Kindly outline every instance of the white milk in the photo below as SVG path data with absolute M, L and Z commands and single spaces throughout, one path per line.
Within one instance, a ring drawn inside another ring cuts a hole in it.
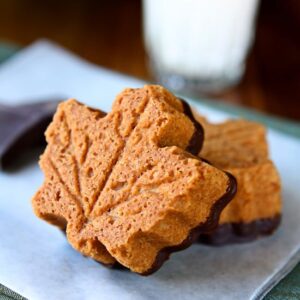
M 254 23 L 257 8 L 258 0 L 144 0 L 143 4 L 144 14 L 144 32 L 145 44 L 151 60 L 152 66 L 161 80 L 168 79 L 167 84 L 180 86 L 185 81 L 190 80 L 195 85 L 199 84 L 201 89 L 216 90 L 232 84 L 239 80 L 244 70 L 244 60 L 252 40 Z

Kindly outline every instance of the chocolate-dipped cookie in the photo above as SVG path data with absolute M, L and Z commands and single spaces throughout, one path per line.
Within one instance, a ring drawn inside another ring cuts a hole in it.
M 268 152 L 268 146 L 266 138 L 266 131 L 264 126 L 254 122 L 243 120 L 232 120 L 219 124 L 211 124 L 204 118 L 198 115 L 197 119 L 203 125 L 205 132 L 205 139 L 203 147 L 199 155 L 209 161 L 214 165 L 231 173 L 236 177 L 238 184 L 238 189 L 234 198 L 228 206 L 223 211 L 220 218 L 220 224 L 213 232 L 200 236 L 200 241 L 211 244 L 219 245 L 230 243 L 246 242 L 273 233 L 280 223 L 282 203 L 281 202 L 281 185 L 279 175 L 273 162 L 269 159 Z
M 191 116 L 187 105 L 160 86 L 146 86 L 140 89 L 127 89 L 117 96 L 110 113 L 105 116 L 101 112 L 87 107 L 72 99 L 60 104 L 52 122 L 46 133 L 48 145 L 40 161 L 40 165 L 45 175 L 45 181 L 32 200 L 35 214 L 50 223 L 66 229 L 67 238 L 73 247 L 82 253 L 104 264 L 111 265 L 118 263 L 139 274 L 149 274 L 157 270 L 172 252 L 184 249 L 197 239 L 199 234 L 207 232 L 216 226 L 222 209 L 233 198 L 236 188 L 236 183 L 234 177 L 206 163 L 191 154 L 199 152 L 202 142 L 194 140 L 203 138 L 202 129 Z

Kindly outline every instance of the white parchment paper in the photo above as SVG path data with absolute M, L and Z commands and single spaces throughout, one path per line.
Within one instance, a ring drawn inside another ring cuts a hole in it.
M 142 277 L 130 272 L 106 269 L 97 263 L 80 255 L 69 246 L 61 232 L 38 219 L 33 214 L 29 200 L 44 179 L 35 161 L 17 173 L 0 173 L 0 283 L 31 299 L 193 299 L 253 299 L 261 297 L 299 261 L 300 237 L 300 141 L 270 130 L 269 135 L 271 154 L 282 175 L 284 207 L 282 225 L 276 234 L 271 237 L 252 243 L 240 245 L 233 245 L 217 248 L 200 245 L 194 245 L 187 250 L 172 255 L 170 260 L 154 275 L 147 277 Z M 53 44 L 46 41 L 40 41 L 19 53 L 0 67 L 0 101 L 10 104 L 59 95 L 76 98 L 90 105 L 108 111 L 116 94 L 124 88 L 141 86 L 143 82 L 92 65 Z M 222 120 L 230 115 L 216 111 L 192 102 L 201 112 L 207 114 L 212 120 Z

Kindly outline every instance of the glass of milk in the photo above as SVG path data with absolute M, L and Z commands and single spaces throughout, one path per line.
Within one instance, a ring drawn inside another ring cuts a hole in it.
M 144 41 L 150 60 L 150 65 L 158 81 L 169 88 L 178 92 L 185 92 L 190 94 L 209 93 L 218 93 L 238 83 L 244 72 L 246 55 L 253 39 L 255 18 L 259 0 L 143 0 L 144 26 Z

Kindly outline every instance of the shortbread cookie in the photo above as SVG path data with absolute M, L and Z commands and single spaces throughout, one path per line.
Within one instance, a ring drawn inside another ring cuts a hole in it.
M 216 230 L 209 234 L 201 236 L 201 240 L 209 243 L 220 244 L 231 242 L 242 242 L 252 240 L 259 236 L 270 234 L 277 228 L 280 222 L 281 208 L 281 188 L 279 175 L 273 163 L 268 157 L 268 147 L 265 127 L 257 123 L 244 120 L 231 120 L 221 124 L 211 124 L 202 117 L 197 117 L 205 129 L 205 141 L 200 156 L 206 159 L 216 166 L 228 171 L 236 177 L 238 184 L 237 194 L 228 206 L 223 211 L 220 218 L 220 224 Z
M 53 121 L 47 130 L 46 135 L 48 145 L 40 161 L 40 165 L 45 175 L 44 183 L 33 199 L 33 205 L 36 215 L 50 223 L 66 229 L 67 238 L 73 247 L 82 253 L 104 264 L 112 265 L 117 262 L 137 273 L 149 274 L 157 270 L 173 251 L 180 250 L 190 245 L 201 233 L 206 232 L 216 226 L 220 212 L 233 197 L 236 189 L 235 179 L 230 175 L 202 161 L 183 149 L 187 149 L 193 153 L 199 152 L 202 141 L 194 141 L 203 137 L 200 127 L 190 115 L 189 107 L 163 88 L 158 86 L 146 86 L 140 89 L 127 89 L 117 96 L 111 111 L 104 117 L 99 111 L 91 109 L 73 100 L 69 100 L 59 105 Z

